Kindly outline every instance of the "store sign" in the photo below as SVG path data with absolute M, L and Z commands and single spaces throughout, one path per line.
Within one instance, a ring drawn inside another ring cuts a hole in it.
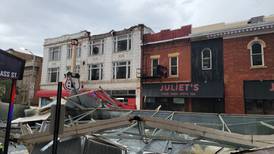
M 274 80 L 253 80 L 249 81 L 244 81 L 244 93 L 245 99 L 265 99 L 269 100 L 274 99 Z
M 5 51 L 1 50 L 0 51 L 0 78 L 11 79 L 21 80 L 23 77 L 24 68 L 25 64 L 25 61 L 10 54 Z
M 143 95 L 149 97 L 191 97 L 196 98 L 194 97 L 201 98 L 222 98 L 224 94 L 224 87 L 222 82 L 209 82 L 205 83 L 163 83 L 147 84 L 143 84 Z
M 80 75 L 78 73 L 74 73 L 68 72 L 65 76 L 65 82 L 64 80 L 63 85 L 64 89 L 69 90 L 67 91 L 79 90 L 80 88 Z

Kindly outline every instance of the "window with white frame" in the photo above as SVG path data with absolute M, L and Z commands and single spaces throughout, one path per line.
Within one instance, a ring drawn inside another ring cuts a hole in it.
M 57 68 L 48 68 L 48 82 L 52 82 L 50 83 L 54 82 L 58 82 L 59 80 L 59 67 L 55 67 Z
M 67 59 L 71 59 L 72 55 L 72 45 L 68 44 L 67 47 Z M 76 55 L 77 57 L 81 57 L 81 44 L 79 43 L 76 49 L 76 53 L 77 51 Z
M 251 67 L 258 67 L 265 66 L 264 57 L 264 49 L 266 46 L 265 42 L 257 37 L 256 36 L 253 40 L 248 43 L 247 47 L 250 51 L 250 57 Z
M 206 48 L 202 50 L 201 55 L 201 64 L 202 70 L 208 70 L 212 69 L 212 53 L 210 49 L 211 48 Z
M 169 75 L 172 76 L 178 76 L 178 56 L 171 56 L 173 57 L 169 57 Z
M 77 55 L 75 56 L 80 57 L 81 57 L 81 43 L 78 43 L 77 50 Z
M 88 67 L 89 67 L 88 72 L 88 80 L 102 80 L 103 78 L 103 64 L 89 64 Z
M 131 48 L 131 34 L 127 34 L 125 35 L 115 36 L 114 39 L 114 52 L 116 52 L 129 51 Z
M 129 79 L 130 77 L 130 61 L 125 61 L 121 62 L 113 62 L 113 79 Z
M 68 44 L 67 47 L 67 59 L 70 59 L 72 56 L 72 49 L 70 44 Z
M 251 66 L 264 66 L 264 57 L 263 48 L 261 44 L 258 42 L 256 42 L 252 44 L 250 55 L 251 57 Z
M 101 40 L 92 41 L 91 46 L 90 53 L 89 51 L 89 56 L 94 55 L 100 55 L 104 53 L 104 40 L 103 39 Z
M 56 61 L 60 60 L 61 56 L 61 46 L 58 46 L 54 47 L 50 47 L 49 50 L 49 61 Z
M 159 64 L 159 59 L 157 58 L 152 58 L 151 61 L 151 76 L 157 76 L 158 75 L 157 70 L 157 68 Z

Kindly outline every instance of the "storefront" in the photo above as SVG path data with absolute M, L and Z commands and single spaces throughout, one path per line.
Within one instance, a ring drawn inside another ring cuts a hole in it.
M 274 80 L 245 80 L 244 83 L 244 92 L 245 108 L 245 112 L 248 114 L 274 114 Z
M 177 83 L 157 83 L 143 84 L 143 88 L 142 92 L 143 98 L 143 103 L 144 101 L 143 108 L 146 109 L 154 109 L 161 105 L 161 110 L 186 111 L 197 111 L 201 108 L 200 110 L 211 111 L 203 108 L 212 108 L 209 106 L 217 106 L 213 103 L 223 103 L 223 99 L 224 95 L 224 87 L 222 82 L 218 82 L 196 83 L 191 83 L 179 82 Z M 204 103 L 206 99 L 208 103 Z
M 130 90 L 106 90 L 106 91 L 110 96 L 123 103 L 127 105 L 134 106 L 136 107 L 136 90 L 132 90 L 134 89 Z

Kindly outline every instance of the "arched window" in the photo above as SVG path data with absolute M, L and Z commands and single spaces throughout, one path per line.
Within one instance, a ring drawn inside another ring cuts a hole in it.
M 212 69 L 212 53 L 210 49 L 208 48 L 206 48 L 202 50 L 201 54 L 201 58 L 202 70 L 208 70 Z
M 264 41 L 259 39 L 256 36 L 255 39 L 250 42 L 249 41 L 248 48 L 250 51 L 250 55 L 251 67 L 265 66 L 264 61 L 264 53 L 263 48 L 264 50 L 265 45 Z

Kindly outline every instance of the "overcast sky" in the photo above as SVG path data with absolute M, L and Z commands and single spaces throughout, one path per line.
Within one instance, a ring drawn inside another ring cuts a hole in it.
M 274 0 L 1 0 L 0 7 L 0 49 L 15 48 L 13 49 L 25 48 L 30 50 L 37 54 L 42 55 L 43 45 L 44 38 L 54 37 L 70 33 L 78 32 L 83 30 L 87 30 L 94 34 L 108 32 L 113 29 L 116 30 L 124 29 L 137 24 L 142 23 L 150 27 L 156 32 L 162 29 L 173 28 L 178 28 L 183 25 L 192 24 L 194 27 L 221 22 L 230 22 L 246 20 L 254 16 L 264 15 L 268 16 L 274 14 Z

